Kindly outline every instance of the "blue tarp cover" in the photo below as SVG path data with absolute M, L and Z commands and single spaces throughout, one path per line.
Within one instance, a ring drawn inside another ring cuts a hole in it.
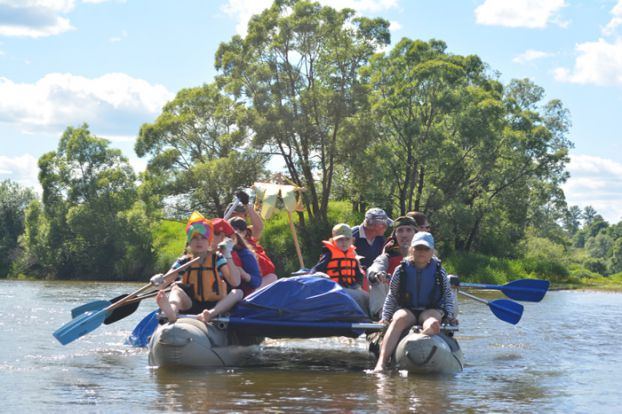
M 331 280 L 320 276 L 300 276 L 282 279 L 250 295 L 238 304 L 231 312 L 229 326 L 244 334 L 274 337 L 290 337 L 359 336 L 363 330 L 349 328 L 348 323 L 369 322 L 368 316 L 343 288 Z

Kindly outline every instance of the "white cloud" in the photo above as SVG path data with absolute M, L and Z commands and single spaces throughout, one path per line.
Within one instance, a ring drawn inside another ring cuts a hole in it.
M 530 62 L 534 60 L 541 59 L 553 55 L 547 52 L 534 50 L 531 49 L 526 51 L 512 59 L 513 63 L 524 64 Z
M 486 0 L 475 9 L 476 21 L 479 24 L 495 26 L 531 28 L 543 28 L 547 27 L 549 22 L 565 28 L 569 23 L 562 21 L 558 14 L 560 10 L 566 6 L 565 0 Z
M 111 73 L 92 79 L 70 74 L 53 73 L 45 76 L 34 84 L 15 83 L 8 79 L 0 77 L 0 122 L 13 125 L 23 132 L 48 131 L 59 131 L 70 125 L 78 125 L 84 122 L 104 134 L 121 135 L 133 134 L 143 122 L 150 121 L 159 114 L 163 105 L 175 95 L 161 85 L 153 85 L 144 80 L 134 78 L 122 73 Z
M 248 23 L 252 16 L 260 13 L 265 9 L 271 6 L 273 2 L 272 0 L 228 0 L 227 4 L 222 6 L 222 10 L 228 15 L 239 22 L 236 25 L 236 33 L 245 37 Z M 321 4 L 332 7 L 336 9 L 351 8 L 355 10 L 359 13 L 370 12 L 376 12 L 396 7 L 398 4 L 398 0 L 318 0 Z
M 622 163 L 599 157 L 586 155 L 571 155 L 571 160 L 567 167 L 571 177 L 562 187 L 565 193 L 568 205 L 577 205 L 582 208 L 590 205 L 610 223 L 616 223 L 622 220 Z
M 613 43 L 610 43 L 603 39 L 593 42 L 587 42 L 576 45 L 576 49 L 579 54 L 576 59 L 574 70 L 571 71 L 565 68 L 556 68 L 554 72 L 555 78 L 560 81 L 565 82 L 581 84 L 591 84 L 603 86 L 610 85 L 622 85 L 622 37 Z
M 74 9 L 74 0 L 23 0 L 18 2 L 9 0 L 0 0 L 0 36 L 23 37 L 37 38 L 55 35 L 75 29 L 64 15 Z
M 57 35 L 68 31 L 75 30 L 68 18 L 64 16 L 72 11 L 75 7 L 76 0 L 0 0 L 0 36 L 37 38 Z M 80 0 L 84 3 L 103 3 L 112 0 Z M 125 0 L 115 0 L 119 2 L 125 2 Z
M 611 13 L 613 17 L 602 30 L 603 35 L 609 36 L 614 34 L 618 26 L 622 25 L 622 0 L 618 0 L 617 4 L 612 8 Z
M 9 179 L 24 186 L 34 188 L 40 192 L 40 188 L 38 180 L 38 160 L 30 154 L 25 154 L 20 156 L 12 157 L 4 156 L 0 155 L 0 180 Z
M 395 21 L 391 21 L 390 24 L 389 29 L 392 33 L 393 32 L 400 30 L 402 27 L 402 26 L 399 22 Z

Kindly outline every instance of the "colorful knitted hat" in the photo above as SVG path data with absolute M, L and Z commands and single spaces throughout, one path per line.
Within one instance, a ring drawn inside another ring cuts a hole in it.
M 188 221 L 185 229 L 188 243 L 197 235 L 201 235 L 211 242 L 213 238 L 213 226 L 212 222 L 204 217 L 203 215 L 196 211 L 194 211 Z

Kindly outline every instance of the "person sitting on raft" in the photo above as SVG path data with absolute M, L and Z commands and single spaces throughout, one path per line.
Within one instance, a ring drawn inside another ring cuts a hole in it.
M 364 220 L 361 224 L 352 228 L 352 232 L 354 240 L 354 244 L 357 254 L 361 256 L 360 263 L 364 272 L 382 252 L 386 241 L 384 234 L 391 225 L 392 221 L 384 210 L 380 208 L 372 208 L 366 211 Z
M 233 217 L 228 220 L 230 224 L 236 233 L 242 237 L 250 246 L 254 252 L 258 263 L 262 279 L 259 288 L 260 289 L 276 281 L 278 278 L 275 273 L 276 267 L 256 238 L 252 236 L 252 231 L 242 217 Z
M 341 223 L 334 226 L 332 230 L 332 237 L 327 241 L 322 242 L 324 246 L 319 261 L 310 271 L 311 274 L 318 272 L 324 273 L 334 281 L 344 288 L 347 292 L 359 305 L 366 314 L 368 312 L 369 304 L 369 294 L 362 289 L 364 275 L 360 267 L 353 242 L 352 230 L 346 223 Z
M 176 322 L 178 312 L 192 314 L 199 314 L 207 310 L 219 314 L 232 308 L 242 297 L 242 290 L 236 289 L 240 284 L 240 275 L 237 269 L 232 269 L 228 263 L 231 259 L 231 251 L 224 249 L 224 253 L 219 253 L 216 246 L 224 240 L 225 234 L 221 231 L 216 231 L 212 222 L 197 212 L 193 212 L 186 226 L 187 247 L 188 253 L 177 260 L 170 269 L 174 270 L 195 257 L 202 256 L 203 260 L 198 264 L 194 264 L 183 272 L 174 273 L 165 279 L 162 274 L 154 275 L 151 279 L 151 284 L 162 287 L 156 297 L 156 301 L 162 312 L 170 322 Z M 162 289 L 180 277 L 182 283 L 174 284 L 168 297 Z
M 434 255 L 434 238 L 429 232 L 418 232 L 413 237 L 409 251 L 409 255 L 403 263 L 396 269 L 391 278 L 390 289 L 383 307 L 382 321 L 391 321 L 380 346 L 380 354 L 374 372 L 379 372 L 383 371 L 390 357 L 393 353 L 403 332 L 418 323 L 422 326 L 421 333 L 430 336 L 440 333 L 441 320 L 454 320 L 454 311 L 453 298 L 447 274 L 440 261 Z
M 393 221 L 393 231 L 381 255 L 377 257 L 367 271 L 367 275 L 370 285 L 370 314 L 374 320 L 379 320 L 381 316 L 383 305 L 389 290 L 389 277 L 408 254 L 409 248 L 413 237 L 417 231 L 418 227 L 418 223 L 411 216 L 400 216 Z
M 214 226 L 215 232 L 222 231 L 228 239 L 225 242 L 227 250 L 231 251 L 232 257 L 232 268 L 236 268 L 239 272 L 241 280 L 239 287 L 244 294 L 240 299 L 247 296 L 259 287 L 262 282 L 261 274 L 257 258 L 251 246 L 246 242 L 242 236 L 235 232 L 233 228 L 227 220 L 218 218 L 214 220 Z M 208 320 L 217 315 L 213 314 Z

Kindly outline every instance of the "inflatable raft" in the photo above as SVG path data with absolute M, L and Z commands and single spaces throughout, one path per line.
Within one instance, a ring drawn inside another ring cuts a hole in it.
M 394 355 L 397 369 L 404 370 L 412 373 L 433 374 L 453 374 L 463 371 L 464 359 L 462 351 L 458 343 L 452 336 L 452 332 L 443 332 L 440 334 L 432 336 L 423 335 L 416 332 L 412 332 L 402 339 L 398 344 Z
M 176 322 L 157 326 L 149 341 L 149 365 L 163 367 L 217 367 L 242 366 L 257 353 L 263 337 L 278 338 L 306 338 L 340 336 L 357 337 L 370 330 L 377 330 L 381 325 L 369 322 L 367 315 L 347 292 L 329 279 L 315 276 L 304 276 L 280 280 L 248 297 L 234 308 L 229 318 L 221 318 L 219 323 L 206 325 L 202 322 L 189 318 L 180 318 Z M 395 358 L 397 367 L 410 372 L 447 374 L 461 372 L 463 365 L 463 356 L 458 344 L 449 332 L 431 337 L 412 332 L 401 340 L 396 349 Z
M 166 367 L 218 367 L 239 366 L 252 357 L 259 349 L 258 345 L 262 339 L 255 337 L 240 337 L 229 331 L 212 324 L 208 326 L 204 323 L 195 319 L 187 318 L 180 318 L 174 323 L 160 325 L 153 334 L 149 342 L 149 364 L 153 366 Z

